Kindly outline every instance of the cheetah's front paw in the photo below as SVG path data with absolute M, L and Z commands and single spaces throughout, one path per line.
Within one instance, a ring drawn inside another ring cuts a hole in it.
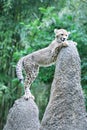
M 63 42 L 63 46 L 66 47 L 69 45 L 67 41 L 65 42 Z

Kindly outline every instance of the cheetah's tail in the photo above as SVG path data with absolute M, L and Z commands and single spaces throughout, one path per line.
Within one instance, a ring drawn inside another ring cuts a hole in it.
M 18 78 L 23 85 L 23 78 L 24 80 L 22 72 L 23 66 L 23 58 L 21 58 L 18 62 L 16 68 L 16 73 Z

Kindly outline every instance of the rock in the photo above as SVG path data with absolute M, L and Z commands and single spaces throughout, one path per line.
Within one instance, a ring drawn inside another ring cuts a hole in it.
M 75 45 L 74 45 L 72 41 L 69 41 L 69 46 L 65 48 L 62 49 L 59 54 L 57 59 L 55 73 L 54 78 L 51 89 L 51 93 L 49 102 L 43 117 L 41 124 L 40 130 L 87 130 L 87 125 L 86 112 L 85 107 L 83 94 L 80 81 L 81 81 L 80 76 L 81 78 L 80 65 L 80 60 L 78 52 Z
M 21 99 L 16 100 L 13 106 L 10 110 L 7 118 L 7 122 L 3 130 L 39 130 L 40 123 L 39 122 L 39 118 L 38 114 L 39 116 L 38 108 L 34 101 L 33 100 L 33 99 L 26 100 L 23 98 L 19 98 Z

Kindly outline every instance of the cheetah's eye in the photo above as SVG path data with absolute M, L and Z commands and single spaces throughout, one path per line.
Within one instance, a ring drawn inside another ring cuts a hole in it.
M 62 36 L 64 35 L 62 34 L 61 34 Z

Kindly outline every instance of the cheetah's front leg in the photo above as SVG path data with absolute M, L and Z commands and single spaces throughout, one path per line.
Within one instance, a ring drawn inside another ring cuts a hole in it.
M 67 47 L 68 45 L 68 41 L 66 41 L 61 43 L 55 48 L 55 49 L 53 53 L 53 57 L 58 55 L 58 54 L 62 47 Z

